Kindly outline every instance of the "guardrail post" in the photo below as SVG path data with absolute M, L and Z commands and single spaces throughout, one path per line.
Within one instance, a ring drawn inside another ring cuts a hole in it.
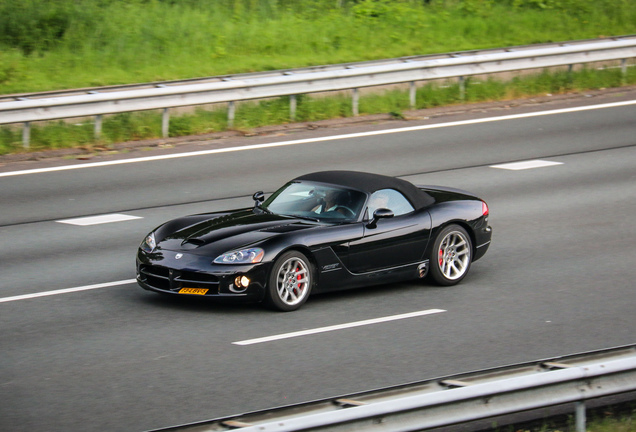
M 352 110 L 353 116 L 358 116 L 359 114 L 359 90 L 356 88 L 353 89 L 352 102 Z
M 97 115 L 95 116 L 94 127 L 94 138 L 95 140 L 99 140 L 101 136 L 102 124 L 102 115 Z
M 169 108 L 165 108 L 163 109 L 162 118 L 162 134 L 163 138 L 167 138 L 169 135 L 169 120 L 170 116 L 169 112 Z
M 627 76 L 627 59 L 622 59 L 621 62 L 621 69 L 622 83 L 625 84 Z
M 464 76 L 460 76 L 458 77 L 459 83 L 459 97 L 461 101 L 464 101 L 465 99 L 465 80 Z
M 582 401 L 576 403 L 576 412 L 575 416 L 576 426 L 576 432 L 586 432 L 586 412 L 585 403 Z
M 30 122 L 25 122 L 23 125 L 22 142 L 23 140 L 23 148 L 28 149 L 30 146 Z
M 290 119 L 291 121 L 295 121 L 296 117 L 297 101 L 296 95 L 290 95 Z
M 228 104 L 228 128 L 232 128 L 234 124 L 235 114 L 235 102 L 231 100 Z
M 415 110 L 416 106 L 416 86 L 414 81 L 411 81 L 410 84 L 409 94 L 410 108 Z

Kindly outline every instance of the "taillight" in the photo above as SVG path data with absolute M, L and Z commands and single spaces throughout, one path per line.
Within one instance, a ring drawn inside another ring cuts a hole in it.
M 489 209 L 487 204 L 485 203 L 487 202 L 482 201 L 482 216 L 488 216 L 489 214 Z

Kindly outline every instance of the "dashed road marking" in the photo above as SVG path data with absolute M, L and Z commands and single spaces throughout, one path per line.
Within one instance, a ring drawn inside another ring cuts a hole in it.
M 55 222 L 61 223 L 80 226 L 87 226 L 94 225 L 117 222 L 139 219 L 142 219 L 142 217 L 135 216 L 123 214 L 108 214 L 104 215 L 78 218 L 61 220 Z
M 0 303 L 10 302 L 35 298 L 49 296 L 57 295 L 75 292 L 104 288 L 116 286 L 136 283 L 136 279 L 127 279 L 129 280 L 124 280 L 105 283 L 83 286 L 43 292 L 22 295 L 0 298 Z
M 540 160 L 531 160 L 519 162 L 511 163 L 489 166 L 492 168 L 511 170 L 521 170 L 538 168 L 552 166 L 561 165 L 564 163 L 559 162 Z
M 235 342 L 233 344 L 243 346 L 297 337 L 351 328 L 379 323 L 392 321 L 428 315 L 446 312 L 446 310 L 438 309 L 432 309 L 384 317 L 336 325 L 300 331 L 258 338 Z

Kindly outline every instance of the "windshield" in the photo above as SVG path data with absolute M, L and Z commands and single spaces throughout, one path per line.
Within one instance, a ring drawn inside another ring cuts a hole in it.
M 344 222 L 357 221 L 366 198 L 364 193 L 357 191 L 324 184 L 309 182 L 290 182 L 277 191 L 263 203 L 262 208 L 272 213 L 329 222 Z

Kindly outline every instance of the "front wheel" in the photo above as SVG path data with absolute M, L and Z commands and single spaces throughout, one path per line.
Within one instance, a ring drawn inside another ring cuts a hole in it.
M 430 259 L 431 264 L 430 273 L 434 281 L 441 285 L 448 286 L 454 285 L 460 282 L 466 275 L 470 267 L 472 258 L 472 245 L 470 237 L 464 228 L 458 225 L 449 225 L 440 232 L 437 237 L 433 246 Z
M 288 251 L 280 256 L 273 265 L 268 281 L 268 285 L 266 295 L 266 302 L 272 307 L 281 311 L 292 311 L 298 309 L 307 299 L 310 293 L 313 281 L 313 276 L 312 265 L 305 255 L 296 251 Z

